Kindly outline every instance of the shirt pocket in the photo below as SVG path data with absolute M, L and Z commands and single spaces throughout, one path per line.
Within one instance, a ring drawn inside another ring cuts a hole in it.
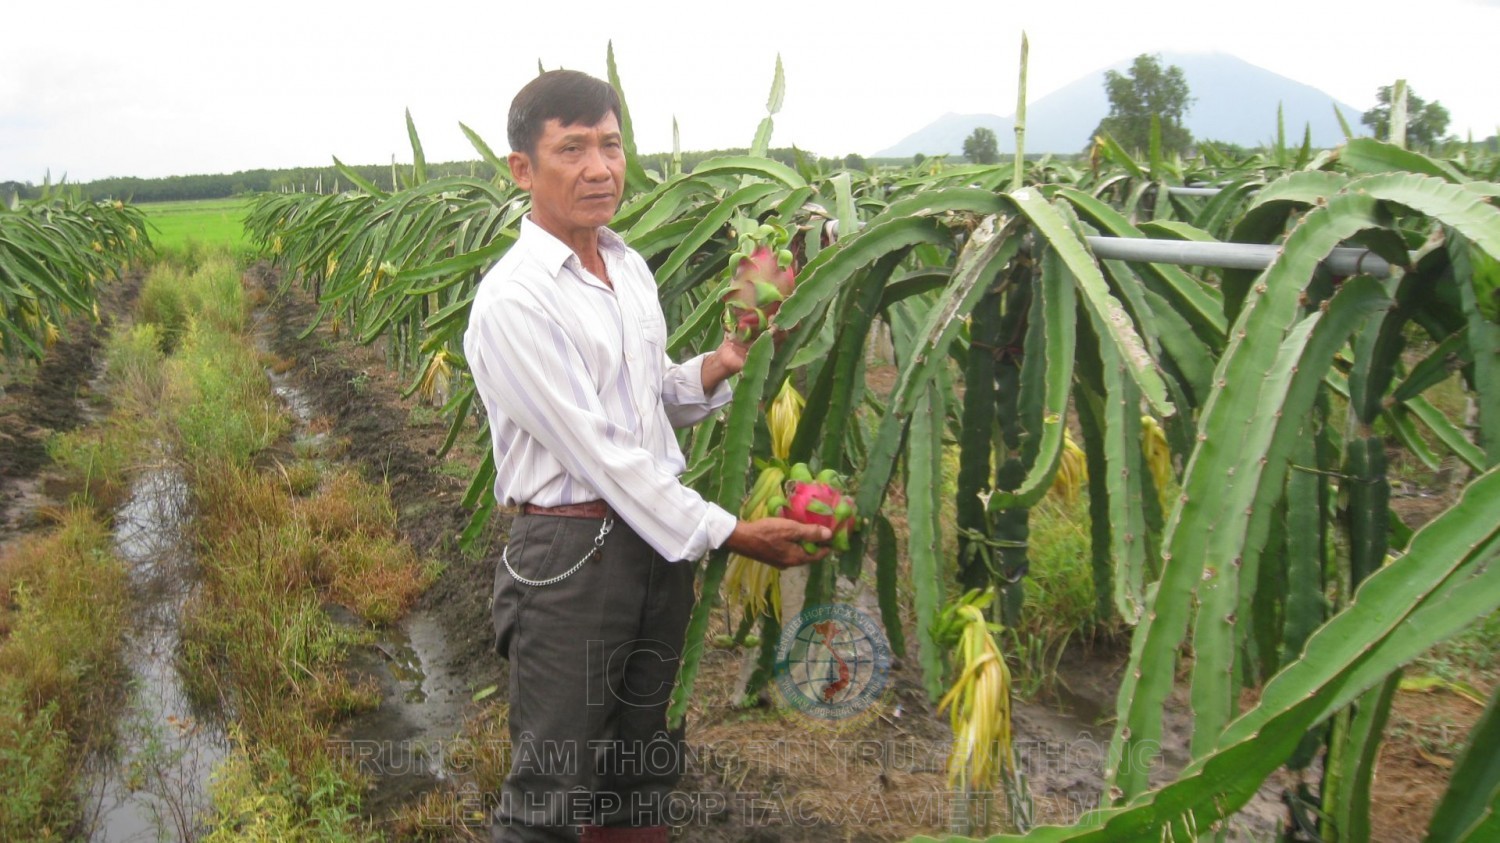
M 659 316 L 642 316 L 638 321 L 638 329 L 639 347 L 641 358 L 637 363 L 643 388 L 648 389 L 653 403 L 659 402 L 664 374 L 666 339 L 665 327 L 663 319 Z

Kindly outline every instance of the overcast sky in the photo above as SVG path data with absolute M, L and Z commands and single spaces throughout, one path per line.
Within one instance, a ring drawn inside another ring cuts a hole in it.
M 504 155 L 504 113 L 512 94 L 544 64 L 605 75 L 606 44 L 612 40 L 642 153 L 669 150 L 674 115 L 686 150 L 747 146 L 763 113 L 778 52 L 784 61 L 787 89 L 772 144 L 797 146 L 824 155 L 871 154 L 948 112 L 1010 114 L 1015 110 L 1020 35 L 1029 33 L 1031 99 L 1142 52 L 1218 50 L 1313 86 L 1362 110 L 1373 104 L 1376 88 L 1404 76 L 1419 96 L 1440 101 L 1452 112 L 1451 132 L 1483 138 L 1500 128 L 1493 59 L 1500 32 L 1500 0 L 1187 2 L 1183 0 L 1132 3 L 1048 0 L 1019 4 L 995 0 L 712 3 L 669 0 L 428 2 L 127 2 L 4 0 L 5 45 L 0 50 L 0 179 L 40 182 L 46 170 L 75 182 L 122 175 L 154 176 L 328 164 L 334 154 L 347 163 L 410 161 L 402 110 L 410 107 L 430 161 L 477 158 L 457 124 L 464 121 Z

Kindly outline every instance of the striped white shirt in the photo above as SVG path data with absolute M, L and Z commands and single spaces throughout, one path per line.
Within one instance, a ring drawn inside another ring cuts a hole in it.
M 489 418 L 497 473 L 496 500 L 511 506 L 528 503 L 547 507 L 602 499 L 666 560 L 695 560 L 724 542 L 735 528 L 736 518 L 677 480 L 686 465 L 672 428 L 695 424 L 729 402 L 731 395 L 727 382 L 705 396 L 701 380 L 702 356 L 678 365 L 665 354 L 667 334 L 654 279 L 645 261 L 611 230 L 600 228 L 599 245 L 613 289 L 587 271 L 572 249 L 527 218 L 523 220 L 518 240 L 482 280 L 472 305 L 464 346 L 468 365 Z

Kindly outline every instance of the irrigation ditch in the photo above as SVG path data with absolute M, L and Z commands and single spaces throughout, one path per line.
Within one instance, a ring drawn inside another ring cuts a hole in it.
M 158 442 L 147 465 L 134 479 L 128 500 L 115 511 L 113 521 L 114 553 L 127 568 L 134 598 L 132 624 L 125 644 L 129 692 L 117 721 L 118 741 L 111 752 L 95 754 L 90 792 L 97 794 L 90 839 L 97 842 L 151 840 L 166 836 L 189 839 L 198 831 L 198 817 L 209 809 L 207 784 L 215 767 L 225 756 L 229 742 L 220 714 L 193 704 L 175 665 L 182 609 L 194 579 L 195 560 L 189 533 L 189 491 L 179 468 L 160 453 Z
M 354 760 L 362 773 L 371 777 L 372 787 L 366 798 L 366 811 L 378 817 L 452 777 L 451 763 L 444 753 L 459 737 L 475 691 L 450 644 L 450 638 L 433 608 L 417 608 L 393 623 L 370 629 L 372 640 L 350 653 L 348 668 L 357 675 L 378 683 L 382 703 L 372 710 L 355 714 L 339 728 L 333 749 Z M 331 409 L 298 384 L 290 370 L 279 372 L 275 366 L 266 369 L 272 388 L 294 420 L 291 446 L 294 451 L 328 451 L 335 447 L 333 434 L 314 424 Z M 272 355 L 273 337 L 280 348 L 289 349 L 285 332 L 274 330 L 272 310 L 259 308 L 255 313 L 257 347 Z M 333 604 L 326 606 L 337 622 L 359 628 L 362 620 L 343 607 Z

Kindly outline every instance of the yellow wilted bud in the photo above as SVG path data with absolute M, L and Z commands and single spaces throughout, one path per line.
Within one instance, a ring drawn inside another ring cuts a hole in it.
M 91 242 L 91 247 L 94 252 L 98 253 L 102 252 L 104 248 L 101 242 L 97 240 Z
M 325 276 L 332 276 L 335 272 L 339 264 L 338 260 L 335 256 L 330 254 L 327 259 L 326 266 Z
M 421 398 L 429 401 L 441 390 L 446 390 L 451 374 L 452 366 L 451 361 L 452 355 L 445 349 L 440 349 L 430 360 L 423 374 L 418 386 L 418 392 Z
M 116 199 L 113 206 L 115 210 L 124 210 L 124 205 L 123 201 Z
M 273 239 L 272 248 L 273 255 L 281 255 L 283 248 L 283 242 L 280 235 L 276 235 Z
M 1169 487 L 1174 478 L 1172 455 L 1161 426 L 1152 416 L 1144 415 L 1142 419 L 1142 446 L 1147 466 L 1151 473 L 1162 509 L 1168 509 Z
M 394 264 L 388 261 L 382 261 L 379 266 L 375 268 L 375 274 L 370 287 L 370 292 L 373 293 L 379 290 L 384 279 L 394 277 L 397 273 L 397 269 Z
M 729 559 L 723 586 L 726 604 L 738 607 L 747 615 L 757 616 L 770 609 L 779 622 L 781 615 L 780 571 L 756 560 L 733 553 Z M 773 514 L 768 505 L 772 500 L 781 496 L 785 474 L 782 468 L 771 466 L 763 470 L 741 510 L 741 517 L 746 520 L 753 520 Z
M 43 320 L 43 337 L 45 347 L 49 348 L 53 347 L 61 335 L 58 328 L 50 319 Z
M 768 413 L 767 418 L 772 440 L 772 453 L 775 458 L 784 460 L 789 458 L 790 450 L 806 399 L 792 386 L 791 379 L 787 378 L 784 382 Z
M 981 792 L 993 790 L 1000 774 L 1014 767 L 1010 709 L 1010 674 L 981 609 L 976 605 L 962 605 L 956 609 L 964 624 L 956 651 L 959 656 L 960 672 L 952 687 L 939 702 L 938 713 L 950 708 L 950 719 L 954 740 L 948 761 L 949 783 L 954 789 Z
M 1070 433 L 1065 429 L 1057 473 L 1048 492 L 1059 496 L 1069 503 L 1075 501 L 1080 491 L 1088 481 L 1088 473 L 1086 455 L 1072 438 Z

